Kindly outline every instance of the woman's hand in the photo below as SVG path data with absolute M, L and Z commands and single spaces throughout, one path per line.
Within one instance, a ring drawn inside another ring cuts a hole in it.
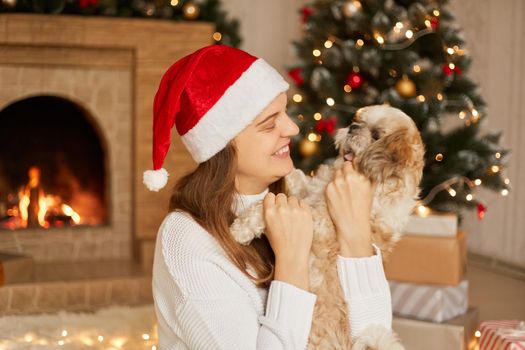
M 266 226 L 266 234 L 275 256 L 276 263 L 275 270 L 275 279 L 288 282 L 306 290 L 308 289 L 308 259 L 312 243 L 313 235 L 313 223 L 311 209 L 309 205 L 303 200 L 299 200 L 293 196 L 287 197 L 283 192 L 276 195 L 270 191 L 265 197 L 263 201 L 263 215 Z
M 370 218 L 373 195 L 375 191 L 375 184 L 373 184 L 363 175 L 355 170 L 356 166 L 351 161 L 345 161 L 342 167 L 335 171 L 333 180 L 327 186 L 325 192 L 328 210 L 336 229 L 337 235 L 341 250 L 340 255 L 352 257 L 361 256 L 368 256 L 373 255 L 373 251 L 371 243 L 371 237 Z

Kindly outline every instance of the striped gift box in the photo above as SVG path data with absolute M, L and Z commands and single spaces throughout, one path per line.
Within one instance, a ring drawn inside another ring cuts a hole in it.
M 502 320 L 498 321 L 483 321 L 480 326 L 480 330 L 481 334 L 480 339 L 480 350 L 525 350 L 525 322 L 517 320 Z
M 408 317 L 436 322 L 442 322 L 453 318 L 466 312 L 468 307 L 468 280 L 462 280 L 458 286 L 445 286 L 409 283 L 405 282 L 389 281 L 392 298 L 392 305 L 394 313 L 406 317 Z

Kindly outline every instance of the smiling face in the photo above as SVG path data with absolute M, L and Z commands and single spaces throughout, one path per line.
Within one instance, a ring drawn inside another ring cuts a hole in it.
M 233 139 L 232 143 L 236 149 L 237 159 L 236 187 L 239 193 L 246 194 L 254 194 L 262 192 L 272 183 L 291 172 L 294 168 L 289 149 L 291 138 L 299 133 L 299 128 L 286 113 L 287 96 L 284 92 L 279 95 L 256 117 L 254 121 Z
M 417 133 L 417 128 L 411 118 L 401 111 L 395 108 L 383 105 L 375 105 L 362 108 L 358 110 L 351 125 L 348 127 L 339 129 L 335 137 L 335 144 L 340 156 L 344 156 L 346 160 L 352 160 L 356 157 L 358 157 L 373 143 L 386 136 L 394 134 L 396 132 L 401 132 L 405 131 L 407 135 Z

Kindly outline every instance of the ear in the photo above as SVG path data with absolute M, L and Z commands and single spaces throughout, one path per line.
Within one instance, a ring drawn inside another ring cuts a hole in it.
M 363 153 L 360 157 L 359 166 L 362 173 L 368 175 L 371 179 L 382 182 L 389 178 L 402 176 L 407 168 L 422 167 L 424 162 L 423 159 L 424 149 L 419 133 L 409 132 L 405 129 L 400 129 L 371 144 Z

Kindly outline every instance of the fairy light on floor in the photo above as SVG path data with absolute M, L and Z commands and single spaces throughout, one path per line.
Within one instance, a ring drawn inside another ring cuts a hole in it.
M 154 309 L 152 305 L 144 305 L 135 307 L 127 307 L 115 306 L 99 310 L 92 313 L 62 312 L 56 314 L 34 315 L 14 315 L 0 318 L 0 327 L 2 335 L 0 339 L 0 350 L 6 349 L 66 349 L 70 350 L 91 348 L 97 350 L 141 349 L 148 350 L 158 350 L 157 325 L 155 319 Z

